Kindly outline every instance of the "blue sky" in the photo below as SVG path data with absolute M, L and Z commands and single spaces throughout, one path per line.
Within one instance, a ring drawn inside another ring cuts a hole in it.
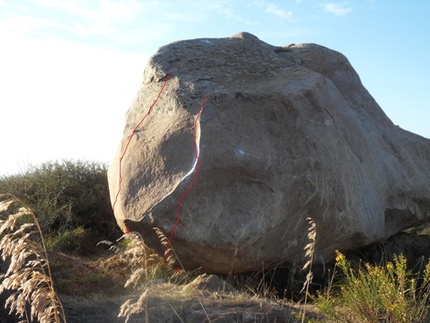
M 316 43 L 341 52 L 348 58 L 360 76 L 363 83 L 391 120 L 403 128 L 430 139 L 430 0 L 287 0 L 283 1 L 239 0 L 160 1 L 66 0 L 0 0 L 0 135 L 1 141 L 0 176 L 24 171 L 30 163 L 34 165 L 50 160 L 81 159 L 110 163 L 121 138 L 125 115 L 139 87 L 146 61 L 161 46 L 177 40 L 197 38 L 228 37 L 240 31 L 246 31 L 273 45 L 283 45 L 293 43 Z

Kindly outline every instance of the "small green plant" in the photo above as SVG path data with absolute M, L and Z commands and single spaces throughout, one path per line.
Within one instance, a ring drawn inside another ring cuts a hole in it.
M 41 323 L 66 322 L 63 306 L 55 291 L 46 249 L 40 226 L 33 212 L 10 195 L 0 195 L 0 253 L 3 261 L 9 264 L 5 273 L 0 273 L 0 295 L 7 291 L 9 295 L 6 299 L 4 306 L 10 310 L 9 314 L 15 313 L 18 318 L 32 322 L 36 320 Z
M 407 268 L 407 261 L 403 255 L 395 256 L 393 262 L 388 262 L 384 265 L 375 266 L 368 263 L 354 268 L 351 262 L 347 260 L 344 254 L 337 251 L 336 268 L 340 269 L 341 278 L 338 284 L 328 286 L 325 292 L 319 294 L 316 298 L 316 302 L 320 310 L 329 317 L 336 320 L 336 322 L 355 323 L 365 322 L 374 323 L 379 323 L 383 322 L 396 323 L 426 322 L 428 318 L 429 308 L 428 304 L 430 276 L 430 263 L 427 264 L 422 274 L 412 274 Z

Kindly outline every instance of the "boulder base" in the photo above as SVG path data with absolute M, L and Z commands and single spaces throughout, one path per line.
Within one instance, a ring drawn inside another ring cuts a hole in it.
M 199 39 L 176 42 L 161 48 L 148 62 L 140 91 L 127 114 L 124 135 L 108 173 L 111 196 L 116 218 L 120 227 L 141 231 L 147 244 L 161 253 L 165 251 L 153 229 L 157 227 L 169 237 L 174 227 L 171 244 L 185 268 L 217 273 L 245 272 L 284 262 L 299 265 L 305 261 L 304 248 L 308 242 L 306 217 L 312 217 L 316 224 L 315 258 L 318 263 L 333 260 L 335 249 L 345 250 L 357 248 L 385 239 L 406 228 L 422 224 L 430 220 L 430 140 L 401 129 L 391 122 L 361 83 L 359 77 L 345 57 L 337 52 L 315 44 L 304 44 L 281 47 L 272 46 L 247 33 L 240 33 L 229 38 L 215 39 Z

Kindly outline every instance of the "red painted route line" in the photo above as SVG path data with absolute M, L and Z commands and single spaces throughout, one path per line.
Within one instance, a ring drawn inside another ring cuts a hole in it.
M 207 100 L 207 96 L 205 96 L 203 102 L 200 107 L 195 119 L 193 132 L 194 136 L 194 155 L 196 159 L 196 171 L 193 179 L 181 196 L 178 204 L 176 210 L 176 221 L 172 228 L 170 236 L 168 240 L 168 243 L 166 247 L 165 257 L 167 261 L 167 259 L 174 233 L 177 227 L 181 220 L 180 213 L 181 207 L 185 197 L 197 180 L 200 172 L 200 159 L 199 154 L 197 150 L 198 149 L 197 144 L 197 123 L 199 122 L 200 116 Z
M 115 207 L 118 200 L 118 197 L 122 189 L 122 179 L 123 181 L 122 172 L 122 161 L 127 151 L 133 137 L 136 131 L 150 113 L 158 101 L 160 97 L 166 86 L 167 82 L 170 78 L 173 75 L 170 73 L 165 76 L 163 85 L 158 94 L 156 98 L 146 113 L 139 122 L 134 128 L 131 135 L 130 136 L 121 156 L 119 160 L 119 186 L 114 202 L 112 206 L 113 211 L 115 211 Z M 128 229 L 124 230 L 128 232 Z

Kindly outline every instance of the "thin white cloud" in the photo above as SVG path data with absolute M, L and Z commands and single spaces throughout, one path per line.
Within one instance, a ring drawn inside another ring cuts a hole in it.
M 41 6 L 61 9 L 70 13 L 80 15 L 89 18 L 112 20 L 121 20 L 133 17 L 134 10 L 139 6 L 137 2 L 133 1 L 121 1 L 123 2 L 107 0 L 92 1 L 86 0 L 87 1 L 61 0 L 39 0 L 38 2 Z
M 284 20 L 288 20 L 292 19 L 293 15 L 293 12 L 284 10 L 277 5 L 273 3 L 267 3 L 264 1 L 254 1 L 253 3 L 258 6 L 262 8 L 264 8 L 264 12 L 278 17 Z
M 62 29 L 66 29 L 65 27 L 53 21 L 41 18 L 34 17 L 30 16 L 20 15 L 18 16 L 14 16 L 4 20 L 0 21 L 0 29 L 4 32 L 23 34 L 31 35 L 36 33 L 36 30 L 45 28 L 50 27 Z
M 271 14 L 272 14 L 284 20 L 288 20 L 292 18 L 293 14 L 291 11 L 286 11 L 280 8 L 275 4 L 271 3 L 270 3 L 266 5 L 265 12 Z
M 244 17 L 236 13 L 234 9 L 230 6 L 220 9 L 220 11 L 223 14 L 229 19 L 233 20 L 237 22 L 242 22 L 246 19 Z
M 240 24 L 250 25 L 254 24 L 254 22 L 250 20 L 245 18 L 242 14 L 238 13 L 235 7 L 230 3 L 217 1 L 217 6 L 213 7 L 213 10 L 223 16 L 232 21 L 236 23 L 242 23 Z M 206 4 L 206 2 L 203 3 Z
M 100 35 L 108 35 L 113 34 L 116 30 L 116 24 L 125 21 L 132 19 L 139 10 L 140 4 L 133 0 L 120 2 L 108 0 L 92 1 L 54 0 L 39 0 L 38 2 L 42 7 L 59 9 L 67 13 L 79 17 L 79 22 L 75 22 L 74 26 L 69 26 L 70 30 L 80 35 L 89 35 L 93 34 Z
M 332 13 L 338 16 L 343 16 L 353 11 L 353 8 L 349 7 L 347 7 L 343 4 L 331 2 L 332 3 L 328 3 L 321 5 L 323 6 L 325 11 L 331 13 Z

